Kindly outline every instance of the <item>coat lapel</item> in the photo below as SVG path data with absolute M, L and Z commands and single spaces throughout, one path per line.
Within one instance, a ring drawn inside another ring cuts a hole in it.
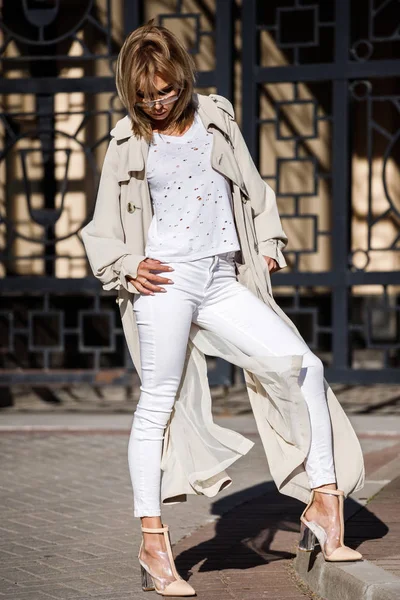
M 231 141 L 230 141 L 228 124 L 212 97 L 195 93 L 193 98 L 200 117 L 207 131 L 213 134 L 213 140 L 211 156 L 212 167 L 218 172 L 234 182 L 247 197 L 248 195 L 234 153 Z M 132 173 L 142 171 L 145 167 L 147 159 L 149 144 L 142 138 L 136 137 L 131 130 L 131 122 L 128 114 L 118 122 L 111 132 L 111 136 L 117 140 L 118 145 L 126 144 L 126 151 L 120 153 L 120 161 L 117 174 L 119 182 L 129 181 Z

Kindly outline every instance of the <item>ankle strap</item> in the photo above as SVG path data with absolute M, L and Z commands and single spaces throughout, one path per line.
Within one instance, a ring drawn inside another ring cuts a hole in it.
M 169 528 L 168 525 L 164 525 L 163 527 L 159 528 L 149 528 L 141 526 L 141 528 L 142 532 L 149 533 L 162 533 L 166 531 L 168 531 Z
M 344 495 L 344 491 L 340 490 L 329 489 L 321 488 L 313 488 L 314 491 L 316 491 L 327 494 L 331 494 L 341 496 L 339 495 Z

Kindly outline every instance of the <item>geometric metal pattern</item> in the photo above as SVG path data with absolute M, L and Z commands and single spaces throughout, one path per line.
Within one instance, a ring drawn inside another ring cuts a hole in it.
M 355 111 L 364 116 L 366 132 L 366 148 L 368 171 L 371 175 L 368 182 L 367 199 L 367 219 L 368 229 L 366 239 L 362 248 L 354 248 L 352 254 L 364 252 L 365 262 L 361 270 L 367 270 L 374 252 L 385 253 L 383 252 L 397 253 L 400 259 L 400 206 L 398 189 L 395 181 L 390 181 L 394 164 L 398 168 L 398 158 L 400 134 L 400 94 L 391 94 L 386 92 L 388 81 L 382 89 L 378 81 L 364 80 L 351 85 L 350 90 Z M 378 196 L 374 191 L 374 186 L 372 180 L 377 146 L 382 157 L 381 176 L 381 192 Z M 396 224 L 391 235 L 384 237 L 375 234 L 388 219 Z M 355 269 L 359 270 L 357 262 L 353 265 Z
M 297 48 L 315 46 L 319 46 L 318 5 L 310 6 L 304 6 L 299 5 L 292 7 L 276 7 L 276 41 L 279 48 Z M 299 21 L 302 21 L 302 26 L 299 25 Z
M 325 98 L 324 111 L 319 105 L 316 97 L 302 98 L 303 92 L 298 81 L 285 84 L 286 100 L 280 98 L 279 84 L 259 84 L 258 91 L 260 110 L 268 116 L 255 117 L 259 129 L 261 152 L 267 152 L 266 161 L 260 154 L 260 164 L 266 164 L 267 173 L 260 169 L 262 176 L 275 190 L 283 226 L 289 233 L 289 243 L 285 251 L 294 272 L 303 270 L 304 257 L 318 254 L 327 255 L 327 245 L 331 243 L 331 233 L 327 216 L 332 173 L 332 166 L 321 154 L 313 150 L 316 145 L 321 145 L 322 138 L 330 142 L 332 85 L 324 82 L 319 91 Z M 275 160 L 271 160 L 271 147 L 274 143 L 277 149 Z M 280 156 L 278 149 L 284 146 L 284 156 Z M 325 150 L 326 155 L 332 152 L 330 147 Z M 265 142 L 262 137 L 265 133 Z
M 112 75 L 111 63 L 116 58 L 115 47 L 113 42 L 112 19 L 112 11 L 100 11 L 93 0 L 84 0 L 79 4 L 75 3 L 72 11 L 68 3 L 57 0 L 53 2 L 42 3 L 38 2 L 19 2 L 5 3 L 0 24 L 4 39 L 0 52 L 3 56 L 2 61 L 5 66 L 37 60 L 42 63 L 51 62 L 55 69 L 61 64 L 85 61 L 100 61 L 105 59 L 109 67 L 109 74 Z M 104 53 L 93 52 L 85 40 L 91 35 L 96 35 L 98 42 L 104 44 Z M 12 45 L 22 48 L 29 44 L 29 55 L 22 51 L 18 59 L 6 55 L 7 48 Z M 72 43 L 77 45 L 80 51 L 78 56 L 69 54 Z M 20 4 L 18 11 L 15 4 Z
M 286 52 L 286 56 L 290 64 L 303 64 L 315 62 L 318 55 L 321 59 L 321 49 L 332 46 L 332 38 L 334 26 L 334 3 L 323 0 L 316 0 L 311 4 L 295 0 L 291 2 L 276 2 L 274 7 L 267 3 L 257 2 L 257 27 L 260 32 L 267 32 L 274 41 L 276 47 Z M 324 60 L 330 61 L 333 57 L 329 53 Z
M 115 90 L 115 61 L 125 36 L 152 16 L 145 13 L 153 7 L 141 0 L 126 0 L 122 3 L 123 13 L 117 23 L 114 2 L 99 3 L 94 0 L 84 0 L 72 10 L 68 3 L 57 0 L 45 3 L 17 1 L 3 5 L 0 22 L 3 43 L 0 49 L 0 63 L 5 76 L 0 79 L 0 92 L 4 101 L 0 111 L 1 145 L 0 156 L 0 383 L 85 381 L 100 384 L 130 382 L 133 368 L 123 335 L 119 309 L 115 301 L 115 292 L 104 292 L 90 270 L 80 235 L 81 228 L 91 219 L 105 150 L 109 140 L 109 132 L 125 113 Z M 188 13 L 186 4 L 179 0 L 165 6 L 157 22 L 174 30 L 178 23 L 185 32 L 185 42 L 195 61 L 205 49 L 216 56 L 212 70 L 197 70 L 197 89 L 205 88 L 231 97 L 233 86 L 233 0 L 217 0 L 215 11 L 207 12 L 202 5 Z M 210 375 L 214 383 L 229 383 L 233 368 L 218 360 Z
M 107 311 L 90 311 L 86 310 L 78 312 L 79 334 L 79 348 L 80 352 L 111 352 L 115 352 L 115 312 Z
M 366 11 L 365 18 L 356 24 L 352 37 L 350 51 L 350 55 L 351 59 L 361 63 L 376 58 L 388 49 L 393 57 L 399 56 L 400 44 L 399 13 L 399 6 L 397 0 L 368 0 L 368 11 Z
M 13 314 L 8 311 L 0 311 L 0 353 L 13 352 L 14 348 L 13 339 Z
M 28 297 L 8 294 L 2 295 L 0 315 L 0 361 L 2 372 L 2 382 L 29 381 L 28 370 L 31 378 L 35 377 L 42 381 L 54 381 L 55 371 L 63 372 L 65 379 L 71 379 L 66 373 L 75 373 L 77 380 L 90 381 L 95 373 L 101 369 L 110 371 L 115 370 L 115 377 L 110 377 L 109 382 L 116 380 L 120 382 L 129 381 L 129 375 L 133 367 L 125 344 L 118 307 L 113 296 L 108 295 L 103 297 L 96 292 L 91 294 L 58 294 L 54 292 Z
M 71 13 L 67 2 L 17 2 L 4 5 L 0 25 L 2 32 L 0 92 L 4 101 L 0 111 L 1 142 L 0 161 L 0 383 L 27 382 L 129 382 L 133 367 L 126 347 L 114 292 L 105 292 L 90 273 L 80 235 L 81 228 L 91 217 L 109 130 L 124 113 L 115 90 L 115 60 L 125 35 L 154 15 L 159 23 L 179 33 L 198 67 L 196 89 L 220 93 L 234 101 L 234 64 L 239 54 L 241 65 L 241 130 L 263 178 L 273 187 L 289 243 L 285 253 L 289 268 L 273 276 L 274 295 L 313 350 L 323 358 L 328 380 L 355 383 L 400 381 L 400 207 L 396 181 L 400 143 L 400 97 L 397 91 L 399 75 L 400 35 L 397 0 L 349 0 L 277 0 L 273 3 L 262 0 L 217 0 L 212 11 L 201 2 L 169 1 L 156 16 L 153 5 L 140 0 L 125 0 L 121 24 L 115 23 L 114 3 L 83 0 Z M 211 361 L 210 383 L 230 384 L 233 368 L 223 361 Z M 240 54 L 234 36 L 235 15 L 241 22 Z M 19 104 L 10 100 L 19 94 Z
M 293 100 L 279 101 L 275 102 L 276 112 L 276 138 L 279 140 L 292 140 L 296 141 L 310 139 L 314 139 L 318 137 L 318 122 L 317 103 L 312 100 L 296 99 L 298 100 Z M 296 111 L 296 108 L 309 108 L 311 113 L 311 117 L 309 120 L 308 130 L 300 135 L 295 130 L 283 132 L 283 126 L 287 118 L 287 111 Z
M 28 311 L 28 349 L 33 352 L 42 351 L 64 351 L 63 337 L 64 323 L 63 314 L 59 311 Z
M 98 118 L 104 118 L 110 128 L 123 113 L 121 109 L 112 108 L 116 102 L 115 95 L 107 94 L 105 99 L 109 104 L 109 108 L 101 111 L 93 111 L 89 114 L 75 110 L 76 128 L 72 135 L 57 131 L 54 125 L 65 120 L 65 114 L 53 110 L 51 114 L 53 126 L 45 122 L 41 128 L 31 129 L 20 135 L 18 131 L 30 117 L 29 113 L 22 111 L 15 114 L 9 111 L 5 114 L 0 113 L 0 117 L 7 132 L 7 144 L 0 154 L 0 165 L 14 164 L 21 174 L 18 184 L 9 188 L 10 202 L 12 209 L 6 204 L 0 205 L 0 221 L 7 229 L 7 236 L 3 250 L 3 258 L 19 262 L 29 260 L 40 263 L 46 255 L 45 274 L 52 275 L 56 273 L 57 261 L 69 261 L 68 257 L 54 251 L 56 244 L 77 236 L 86 219 L 86 215 L 77 220 L 70 219 L 67 227 L 62 222 L 73 209 L 75 194 L 75 182 L 71 174 L 71 164 L 85 164 L 84 182 L 88 189 L 95 190 L 99 179 L 99 173 L 94 154 L 108 142 L 108 135 L 84 144 L 81 140 L 83 134 L 90 129 Z M 15 245 L 19 242 L 30 242 L 32 246 L 26 245 L 27 249 L 32 248 L 29 253 L 15 252 Z M 54 175 L 54 164 L 59 160 L 62 166 L 56 179 Z M 38 173 L 49 186 L 38 187 Z M 82 254 L 74 256 L 74 260 L 85 257 L 82 246 Z M 25 144 L 33 144 L 34 148 L 25 148 Z M 27 216 L 31 225 L 27 227 Z M 42 199 L 38 205 L 39 195 Z
M 298 326 L 307 342 L 322 358 L 330 381 L 353 383 L 400 382 L 400 217 L 398 160 L 400 148 L 400 97 L 397 92 L 400 73 L 400 62 L 391 58 L 400 55 L 400 36 L 398 2 L 371 0 L 365 3 L 288 0 L 271 4 L 256 0 L 249 0 L 242 5 L 243 56 L 242 73 L 242 129 L 254 160 L 264 178 L 275 190 L 284 230 L 288 233 L 289 243 L 285 252 L 289 268 L 272 276 L 276 300 Z

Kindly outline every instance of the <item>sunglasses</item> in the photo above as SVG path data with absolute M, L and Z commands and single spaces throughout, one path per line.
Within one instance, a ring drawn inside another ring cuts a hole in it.
M 178 99 L 180 95 L 182 90 L 180 88 L 177 93 L 176 91 L 173 95 L 151 101 L 140 101 L 135 104 L 136 107 L 143 108 L 152 108 L 158 103 L 162 105 L 163 106 L 170 104 L 174 102 Z

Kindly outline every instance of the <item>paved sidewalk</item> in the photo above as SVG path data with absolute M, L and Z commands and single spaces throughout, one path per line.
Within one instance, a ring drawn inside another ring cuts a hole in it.
M 152 597 L 142 592 L 136 555 L 140 540 L 139 521 L 132 514 L 132 493 L 126 453 L 132 415 L 111 415 L 2 413 L 0 427 L 1 472 L 0 477 L 0 600 L 90 600 L 129 600 Z M 253 449 L 228 469 L 234 484 L 212 499 L 190 496 L 187 503 L 163 508 L 163 520 L 170 525 L 177 567 L 194 584 L 199 596 L 207 600 L 272 598 L 276 600 L 318 598 L 298 578 L 293 568 L 299 529 L 299 518 L 303 504 L 277 492 L 269 474 L 264 454 L 252 415 L 216 418 L 216 423 L 238 430 L 256 443 Z M 356 416 L 354 421 L 365 455 L 369 481 L 361 501 L 365 501 L 377 484 L 381 487 L 391 479 L 392 467 L 398 456 L 400 426 L 397 417 Z
M 400 596 L 400 480 L 400 437 L 392 437 L 392 443 L 383 448 L 369 452 L 365 456 L 367 482 L 365 488 L 364 499 L 359 492 L 359 501 L 364 500 L 364 506 L 360 508 L 360 504 L 346 499 L 345 512 L 349 518 L 345 525 L 345 541 L 350 547 L 358 549 L 363 555 L 363 561 L 350 563 L 330 563 L 324 561 L 318 546 L 313 553 L 298 552 L 293 566 L 304 581 L 317 593 L 329 600 L 398 600 Z M 378 485 L 374 493 L 370 495 L 374 485 Z
M 202 527 L 176 545 L 175 552 L 178 557 L 176 563 L 183 573 L 191 570 L 194 574 L 189 580 L 200 596 L 208 600 L 255 600 L 262 599 L 287 600 L 304 600 L 304 598 L 317 598 L 295 575 L 292 565 L 298 539 L 298 522 L 302 504 L 292 498 L 278 494 L 274 484 L 270 484 L 268 492 L 260 497 L 242 504 L 237 508 L 224 515 L 215 523 Z
M 387 485 L 362 509 L 350 520 L 347 526 L 347 533 L 352 537 L 352 542 L 368 561 L 370 561 L 400 578 L 400 476 Z

